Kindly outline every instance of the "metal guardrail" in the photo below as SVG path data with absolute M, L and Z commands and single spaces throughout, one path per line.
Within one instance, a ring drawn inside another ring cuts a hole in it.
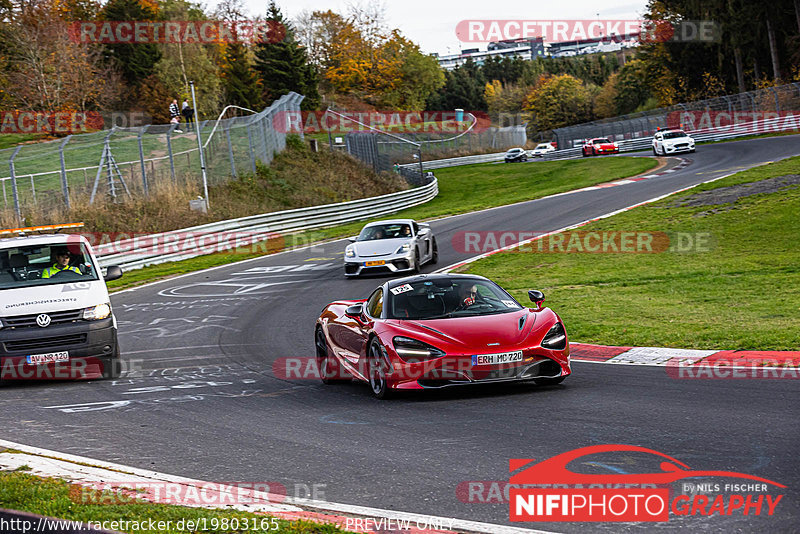
M 217 222 L 168 232 L 137 237 L 94 247 L 101 267 L 119 265 L 125 270 L 132 270 L 151 265 L 182 260 L 274 239 L 278 235 L 331 226 L 380 216 L 427 202 L 438 194 L 438 181 L 434 178 L 426 185 L 412 189 L 369 198 L 318 206 L 295 209 Z M 214 246 L 208 246 L 206 241 L 211 241 Z
M 764 133 L 776 133 L 795 130 L 800 134 L 800 116 L 793 120 L 784 116 L 728 126 L 698 130 L 687 130 L 688 134 L 694 138 L 696 142 L 710 142 L 728 140 Z M 503 161 L 505 152 L 458 157 L 424 162 L 423 165 L 426 170 L 481 163 L 486 163 Z M 652 136 L 619 141 L 619 153 L 650 150 L 652 146 Z M 552 152 L 539 159 L 549 161 L 577 158 L 582 156 L 582 148 L 570 148 Z

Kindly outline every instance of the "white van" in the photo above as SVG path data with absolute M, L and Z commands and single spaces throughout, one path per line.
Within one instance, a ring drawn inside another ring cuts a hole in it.
M 113 378 L 119 375 L 121 365 L 117 334 L 117 324 L 111 308 L 106 282 L 123 276 L 119 266 L 108 267 L 104 276 L 87 240 L 78 234 L 28 235 L 34 231 L 44 231 L 83 226 L 69 225 L 26 228 L 0 232 L 0 380 L 99 378 Z

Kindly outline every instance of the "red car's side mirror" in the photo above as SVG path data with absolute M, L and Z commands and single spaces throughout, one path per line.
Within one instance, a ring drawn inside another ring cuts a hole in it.
M 529 290 L 528 294 L 530 300 L 536 304 L 538 309 L 541 310 L 543 304 L 545 300 L 545 296 L 541 291 L 537 290 Z
M 348 307 L 345 311 L 345 316 L 360 321 L 363 319 L 363 304 L 356 304 Z

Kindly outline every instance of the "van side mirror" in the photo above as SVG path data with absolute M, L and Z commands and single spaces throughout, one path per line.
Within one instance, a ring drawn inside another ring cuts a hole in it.
M 123 273 L 122 269 L 118 265 L 108 266 L 104 279 L 107 282 L 111 281 L 116 280 L 122 277 Z
M 529 299 L 537 305 L 538 309 L 542 309 L 542 306 L 545 300 L 545 297 L 542 291 L 536 290 L 529 290 L 528 293 Z

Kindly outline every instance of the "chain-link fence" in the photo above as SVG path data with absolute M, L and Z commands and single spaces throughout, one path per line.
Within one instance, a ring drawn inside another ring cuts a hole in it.
M 525 126 L 512 126 L 503 128 L 487 128 L 481 131 L 469 131 L 461 134 L 435 133 L 384 134 L 377 132 L 350 132 L 345 137 L 345 147 L 349 153 L 373 168 L 376 172 L 385 171 L 392 171 L 400 173 L 414 186 L 426 182 L 420 159 L 424 161 L 462 155 L 497 151 L 519 146 L 524 146 L 527 140 Z
M 177 125 L 151 125 L 138 128 L 118 128 L 86 134 L 72 135 L 59 140 L 18 146 L 0 151 L 0 181 L 2 189 L 3 210 L 14 210 L 19 220 L 27 210 L 69 206 L 72 198 L 85 197 L 95 202 L 122 201 L 128 196 L 145 196 L 155 187 L 164 183 L 198 183 L 198 193 L 202 191 L 198 138 L 194 123 Z M 285 113 L 299 113 L 303 95 L 289 93 L 258 114 L 227 119 L 200 121 L 199 126 L 209 184 L 213 185 L 256 170 L 256 162 L 269 163 L 286 145 L 286 130 L 275 127 Z
M 735 124 L 756 122 L 768 117 L 763 114 L 773 114 L 784 115 L 791 114 L 800 115 L 800 82 L 774 87 L 676 105 L 557 129 L 553 131 L 559 150 L 580 147 L 586 139 L 598 137 L 607 137 L 614 141 L 620 141 L 652 136 L 658 128 L 682 128 L 693 131 Z

